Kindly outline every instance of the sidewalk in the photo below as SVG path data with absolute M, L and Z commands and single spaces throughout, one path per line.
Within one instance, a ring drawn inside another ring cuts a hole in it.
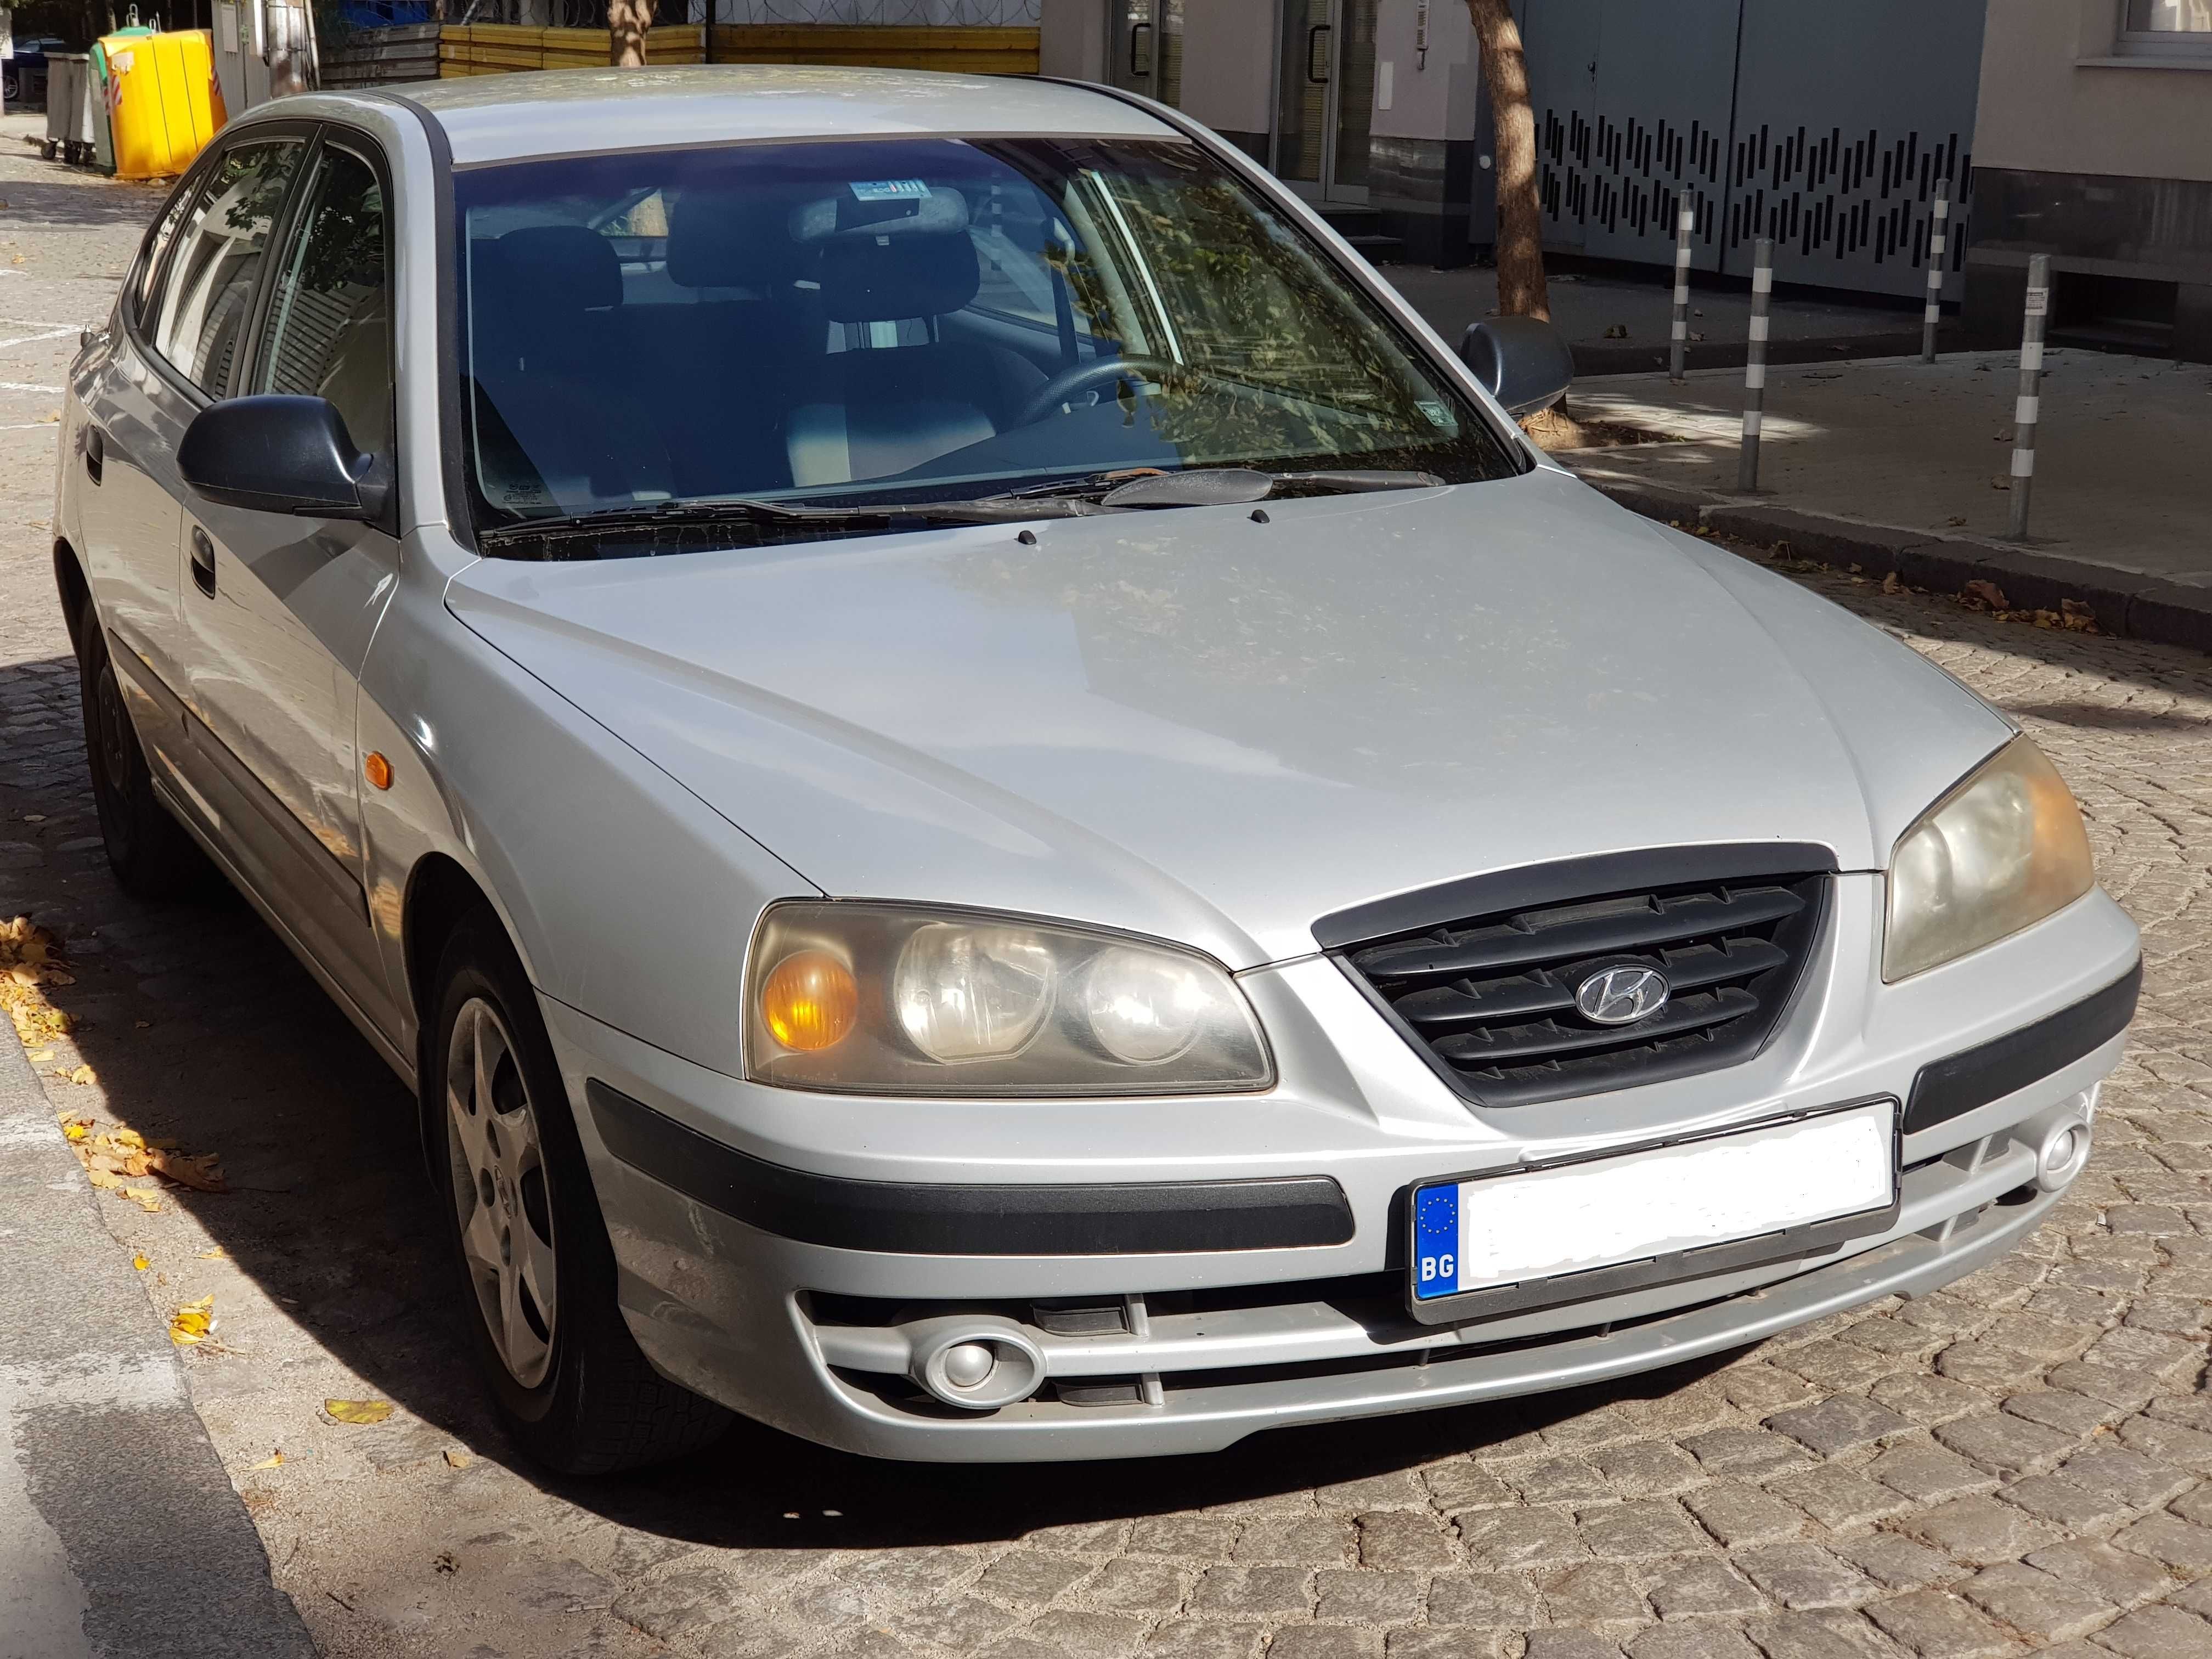
M 1667 365 L 1672 312 L 1670 274 L 1658 271 L 1647 280 L 1555 271 L 1547 282 L 1552 321 L 1569 342 L 1581 377 L 1620 375 L 1662 369 Z M 1886 356 L 1918 349 L 1922 323 L 1919 308 L 1855 305 L 1784 294 L 1772 297 L 1769 361 L 1775 363 Z M 1498 301 L 1495 270 L 1474 267 L 1442 270 L 1411 264 L 1388 264 L 1377 269 L 1449 343 L 1456 345 L 1468 325 L 1483 318 Z M 1692 286 L 1690 301 L 1688 361 L 1692 368 L 1741 366 L 1749 313 L 1749 290 Z M 1625 337 L 1606 337 L 1612 329 L 1626 330 Z M 1957 325 L 1946 319 L 1946 335 Z
M 1559 458 L 1583 477 L 1636 509 L 1765 545 L 1786 543 L 1797 556 L 1950 592 L 1977 578 L 1994 581 L 2014 607 L 2055 610 L 2068 597 L 2091 605 L 2101 630 L 2212 649 L 2212 367 L 2056 349 L 2046 355 L 2028 543 L 2009 542 L 2011 416 L 2018 374 L 2014 352 L 1956 353 L 1924 366 L 1916 356 L 1773 368 L 1768 378 L 1757 495 L 1737 494 L 1741 371 L 1693 370 L 1680 386 L 1660 373 L 1578 382 L 1571 396 L 1575 414 L 1669 434 L 1679 441 L 1569 453 Z
M 272 1584 L 264 1547 L 194 1409 L 164 1326 L 126 1255 L 95 1212 L 96 1200 L 14 1034 L 0 1019 L 0 1659 L 313 1659 L 313 1648 L 294 1607 Z

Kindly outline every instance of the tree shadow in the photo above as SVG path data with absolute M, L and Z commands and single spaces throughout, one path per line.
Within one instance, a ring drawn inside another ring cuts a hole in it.
M 0 185 L 7 204 L 7 219 L 12 229 L 25 231 L 86 229 L 118 225 L 143 226 L 149 221 L 175 181 L 138 183 L 88 175 L 61 177 L 52 180 L 12 177 Z

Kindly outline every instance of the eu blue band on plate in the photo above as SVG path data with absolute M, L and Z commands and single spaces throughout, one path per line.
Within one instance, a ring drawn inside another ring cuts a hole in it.
M 1455 1182 L 1419 1188 L 1415 1194 L 1414 1294 L 1418 1300 L 1455 1293 L 1457 1288 L 1459 1267 L 1459 1186 Z

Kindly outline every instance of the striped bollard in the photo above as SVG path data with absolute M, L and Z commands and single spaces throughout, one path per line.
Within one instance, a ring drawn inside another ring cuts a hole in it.
M 1675 252 L 1675 277 L 1670 348 L 1670 380 L 1680 384 L 1684 379 L 1686 368 L 1689 293 L 1688 280 L 1692 258 L 1691 240 L 1696 214 L 1686 190 L 1680 198 L 1677 219 L 1677 244 Z
M 2014 416 L 2014 444 L 2011 462 L 2010 537 L 2016 540 L 2026 540 L 2035 456 L 2036 428 L 2039 415 L 2039 387 L 2050 297 L 2050 255 L 2036 254 L 2029 261 L 2019 380 Z
M 1936 337 L 1944 278 L 1944 258 L 1947 245 L 1949 179 L 1939 180 L 1932 205 L 1928 257 L 1927 295 L 1923 324 L 1923 362 L 1934 364 L 1936 358 Z
M 1755 241 L 1745 384 L 1746 403 L 1743 415 L 1738 489 L 1747 493 L 1757 489 L 1759 449 L 1762 417 L 1774 246 L 1773 240 L 1762 237 Z

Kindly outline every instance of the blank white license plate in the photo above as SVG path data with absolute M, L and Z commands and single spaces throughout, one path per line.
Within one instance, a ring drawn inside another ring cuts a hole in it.
M 1629 1153 L 1419 1187 L 1413 1193 L 1413 1292 L 1417 1302 L 1590 1270 L 1784 1231 L 1791 1228 L 1888 1208 L 1896 1199 L 1896 1102 L 1884 1100 L 1781 1123 Z

